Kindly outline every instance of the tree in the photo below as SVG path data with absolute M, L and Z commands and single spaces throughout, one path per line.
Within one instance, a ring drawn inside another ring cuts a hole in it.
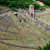
M 45 3 L 45 4 L 50 6 L 50 0 L 40 0 Z
M 0 0 L 0 4 L 3 5 L 5 5 L 11 7 L 23 8 L 28 8 L 30 4 L 34 5 L 36 9 L 40 7 L 40 5 L 34 2 L 32 1 L 34 0 Z

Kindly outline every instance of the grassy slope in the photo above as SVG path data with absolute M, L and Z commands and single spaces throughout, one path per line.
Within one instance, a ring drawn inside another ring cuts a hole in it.
M 21 48 L 10 46 L 4 44 L 0 44 L 0 50 L 34 50 L 32 49 Z
M 13 15 L 10 15 L 11 18 L 11 17 L 16 26 L 18 27 L 18 29 L 10 26 L 9 29 L 7 30 L 7 32 L 2 32 L 2 31 L 0 31 L 0 36 L 1 38 L 12 38 L 12 39 L 17 39 L 17 40 L 2 40 L 9 43 L 17 44 L 17 45 L 24 45 L 24 46 L 37 46 L 38 45 L 39 46 L 39 45 L 44 45 L 48 41 L 46 41 L 43 39 L 43 40 L 39 40 L 38 37 L 42 36 L 42 37 L 45 37 L 45 38 L 50 38 L 50 36 L 46 34 L 46 32 L 38 28 L 37 26 L 31 24 L 29 22 L 26 22 L 26 24 L 30 25 L 30 26 L 33 30 L 36 31 L 37 33 L 34 33 L 32 34 L 30 32 L 29 28 L 28 28 L 22 25 L 18 20 L 17 17 Z M 4 50 L 5 49 L 8 50 L 8 49 L 10 46 L 6 46 L 6 45 L 1 44 L 0 49 L 2 48 L 2 50 Z M 22 50 L 21 48 L 15 48 L 15 47 L 12 47 L 9 50 L 16 50 L 17 49 L 17 50 L 20 50 L 21 49 Z M 16 32 L 12 34 L 12 33 L 9 33 L 8 31 L 11 31 L 11 32 Z M 4 48 L 5 45 L 7 48 Z M 25 49 L 25 50 L 28 50 L 28 49 Z M 1 47 L 2 45 L 3 47 Z M 33 39 L 31 40 L 31 39 Z M 15 33 L 16 33 L 16 34 Z M 15 49 L 14 49 L 15 48 Z
M 40 29 L 35 26 L 30 24 L 27 22 L 27 24 L 29 24 L 30 26 L 33 30 L 36 30 L 38 33 L 34 33 L 32 34 L 30 32 L 28 28 L 22 25 L 18 20 L 16 17 L 16 16 L 12 15 L 11 16 L 14 21 L 14 22 L 17 25 L 19 29 L 21 29 L 21 33 L 19 32 L 19 30 L 16 30 L 16 28 L 13 27 L 10 27 L 8 30 L 10 30 L 10 31 L 15 31 L 17 34 L 11 34 L 11 33 L 7 33 L 7 32 L 5 32 L 6 34 L 9 34 L 5 36 L 8 36 L 8 39 L 9 37 L 14 39 L 17 39 L 17 43 L 16 40 L 4 40 L 5 42 L 9 42 L 9 43 L 21 44 L 21 45 L 24 45 L 27 46 L 28 45 L 28 46 L 33 46 L 33 45 L 43 45 L 45 43 L 45 40 L 38 40 L 38 38 L 37 37 L 40 35 L 41 36 L 42 35 L 43 36 L 43 33 L 42 33 L 43 31 L 42 30 L 40 31 Z M 22 38 L 22 37 L 20 37 L 20 34 L 22 34 L 22 36 L 24 35 L 24 37 Z M 27 40 L 27 39 L 33 39 L 33 40 Z M 3 33 L 0 31 L 1 33 L 4 34 L 4 32 Z M 36 35 L 36 34 L 38 34 Z M 47 35 L 45 34 L 45 35 Z M 15 20 L 14 19 L 15 19 Z M 42 31 L 42 32 L 41 32 Z M 48 36 L 47 36 L 48 37 Z M 19 37 L 20 37 L 20 38 Z M 21 39 L 20 38 L 21 38 Z M 24 39 L 25 39 L 25 40 Z
M 16 25 L 17 27 L 18 25 L 18 29 L 22 29 L 21 30 L 21 33 L 19 30 L 17 31 L 23 35 L 23 36 L 27 38 L 31 38 L 36 37 L 34 35 L 30 34 L 30 32 L 29 28 L 26 27 L 21 24 L 16 17 L 17 16 L 12 15 L 11 16 L 13 20 Z M 14 21 L 14 19 L 15 19 L 15 20 Z M 11 28 L 11 30 L 12 30 L 12 29 Z
M 36 26 L 31 24 L 28 22 L 25 24 L 31 25 L 29 26 L 39 34 L 46 38 L 50 39 L 50 35 L 49 35 L 44 31 Z

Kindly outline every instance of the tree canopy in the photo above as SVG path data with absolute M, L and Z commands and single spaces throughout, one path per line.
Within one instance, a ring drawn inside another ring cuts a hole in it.
M 32 1 L 34 0 L 0 0 L 0 4 L 3 5 L 5 5 L 11 7 L 23 8 L 28 8 L 30 4 L 35 5 L 35 9 L 39 8 L 40 6 L 40 5 L 34 2 Z
M 45 3 L 45 4 L 50 6 L 50 0 L 40 0 Z

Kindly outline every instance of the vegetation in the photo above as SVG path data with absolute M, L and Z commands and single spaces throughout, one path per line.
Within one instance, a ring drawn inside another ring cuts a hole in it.
M 28 49 L 26 48 L 22 48 L 18 47 L 10 46 L 4 44 L 0 44 L 0 50 L 34 50 L 29 48 Z
M 50 50 L 50 41 L 49 44 L 47 42 L 46 46 L 44 46 L 43 50 Z M 43 49 L 39 46 L 37 50 L 41 50 Z
M 39 46 L 37 50 L 41 50 L 43 49 Z
M 46 8 L 50 8 L 48 5 L 43 5 L 45 6 L 40 6 L 39 10 L 40 9 L 41 10 L 45 10 Z
M 14 11 L 17 11 L 17 9 L 12 7 L 10 8 Z
M 28 8 L 30 4 L 34 5 L 35 9 L 39 9 L 42 10 L 48 7 L 50 7 L 45 5 L 46 6 L 39 6 L 41 5 L 37 3 L 32 0 L 24 0 L 26 1 L 22 0 L 0 0 L 0 5 L 2 5 L 10 7 L 12 10 L 17 11 L 16 7 L 17 8 L 21 8 L 26 9 Z M 40 0 L 42 1 L 48 5 L 50 5 L 50 0 Z
M 22 0 L 0 0 L 0 4 L 3 5 L 5 5 L 13 9 L 13 10 L 17 10 L 12 8 L 12 7 L 23 8 L 28 8 L 30 4 L 34 5 L 36 10 L 37 9 L 41 6 L 39 4 L 34 2 L 31 0 L 24 0 L 26 1 Z
M 40 0 L 42 1 L 47 5 L 49 5 L 50 7 L 50 0 Z
M 40 10 L 45 10 L 46 6 L 40 6 Z

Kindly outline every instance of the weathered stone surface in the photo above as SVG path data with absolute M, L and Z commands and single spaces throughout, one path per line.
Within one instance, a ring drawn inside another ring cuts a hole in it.
M 31 22 L 34 22 L 35 19 L 34 14 L 34 7 L 35 6 L 31 5 L 29 7 L 29 14 Z
M 18 15 L 17 15 L 20 22 L 23 23 L 25 22 L 23 21 L 27 21 L 26 20 L 30 22 L 32 24 L 34 24 L 40 28 L 45 31 L 49 34 L 50 34 L 50 25 L 48 25 L 49 24 L 48 21 L 50 21 L 50 20 L 47 19 L 47 17 L 46 17 L 47 21 L 48 24 L 46 24 L 45 22 L 46 20 L 42 21 L 41 22 L 40 16 L 43 17 L 41 16 L 48 16 L 46 15 L 50 16 L 50 11 L 49 10 L 45 11 L 47 10 L 40 11 L 40 10 L 36 12 L 34 12 L 35 10 L 34 11 L 34 6 L 32 5 L 30 5 L 28 10 L 22 9 L 18 9 Z M 31 32 L 32 32 L 32 31 L 31 30 Z
M 10 16 L 9 16 L 11 13 L 11 11 L 7 11 L 7 12 L 0 14 L 0 30 L 4 31 L 8 31 L 7 30 L 9 27 L 13 22 Z

